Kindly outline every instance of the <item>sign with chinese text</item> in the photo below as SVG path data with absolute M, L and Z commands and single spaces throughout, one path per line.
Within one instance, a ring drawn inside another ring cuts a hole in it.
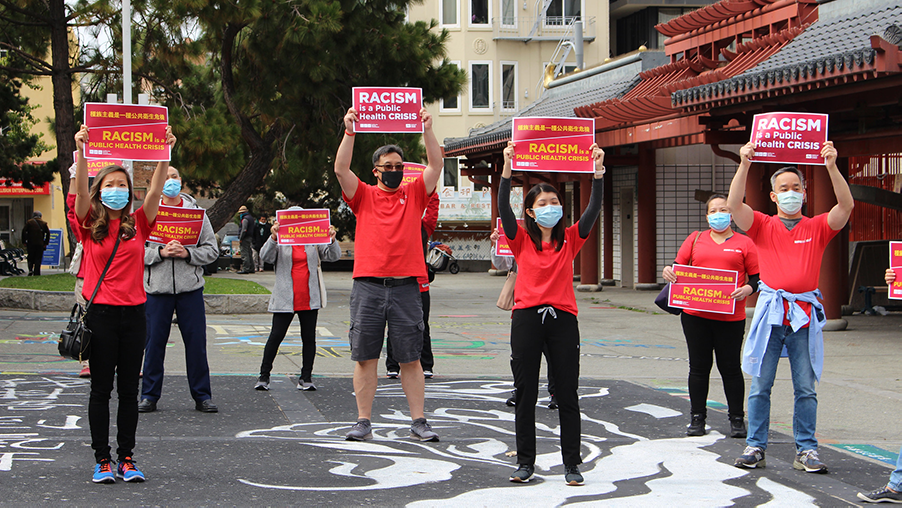
M 675 264 L 673 269 L 677 277 L 677 282 L 670 284 L 669 305 L 676 308 L 725 314 L 733 314 L 735 309 L 735 300 L 730 296 L 737 287 L 738 272 L 731 270 L 724 270 Z
M 421 164 L 408 162 L 404 162 L 404 176 L 402 181 L 402 185 L 410 184 L 422 175 L 426 167 L 426 166 Z
M 294 210 L 277 210 L 277 221 L 279 222 L 278 241 L 279 245 L 322 245 L 331 243 L 330 230 L 330 209 L 298 209 Z
M 191 246 L 196 245 L 202 228 L 205 210 L 197 208 L 188 208 L 168 206 L 160 204 L 154 227 L 149 236 L 148 241 L 154 243 L 165 245 L 174 240 L 179 242 L 184 246 Z
M 509 240 L 506 236 L 503 229 L 500 218 L 497 218 L 496 228 L 499 230 L 499 237 L 495 245 L 495 255 L 498 256 L 512 257 L 513 255 L 512 251 L 510 247 Z M 517 219 L 518 226 L 522 226 L 523 222 L 523 219 Z
M 889 299 L 902 299 L 902 241 L 890 241 L 890 268 L 895 272 L 896 278 L 894 282 L 889 286 L 888 295 Z
M 89 128 L 89 140 L 85 147 L 85 158 L 90 159 L 117 159 L 143 161 L 170 161 L 170 147 L 166 142 L 165 130 L 168 124 L 168 109 L 162 106 L 134 105 L 99 103 L 85 103 L 84 123 Z
M 41 262 L 41 266 L 61 266 L 62 236 L 62 229 L 50 229 L 50 238 L 48 246 L 45 248 Z
M 515 152 L 512 162 L 512 170 L 519 171 L 563 172 L 578 173 L 594 173 L 595 168 L 590 147 L 595 141 L 594 119 L 574 118 L 522 117 L 512 119 L 512 140 L 516 145 Z
M 825 161 L 820 153 L 827 139 L 828 115 L 815 113 L 773 112 L 754 116 L 751 134 L 751 141 L 755 147 L 755 154 L 750 160 L 755 162 L 797 164 L 809 164 L 824 165 Z
M 407 133 L 421 133 L 425 130 L 419 113 L 422 106 L 422 88 L 381 87 L 353 87 L 352 92 L 353 106 L 358 115 L 358 122 L 354 124 L 354 132 Z

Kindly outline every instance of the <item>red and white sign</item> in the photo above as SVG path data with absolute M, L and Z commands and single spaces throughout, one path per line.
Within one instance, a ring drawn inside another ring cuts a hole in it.
M 425 130 L 420 116 L 420 110 L 422 106 L 422 88 L 378 87 L 354 87 L 352 91 L 353 97 L 353 106 L 358 115 L 358 121 L 354 126 L 354 132 L 407 133 L 421 133 Z
M 50 195 L 50 183 L 48 182 L 39 186 L 35 186 L 31 189 L 26 189 L 20 181 L 11 181 L 5 178 L 0 178 L 0 195 L 8 196 L 13 195 L 17 196 L 26 195 Z
M 99 171 L 105 167 L 111 165 L 116 165 L 123 166 L 124 161 L 120 159 L 93 159 L 86 157 L 86 161 L 87 165 L 89 178 L 96 177 Z M 78 161 L 78 152 L 77 150 L 73 152 L 73 160 Z
M 889 286 L 888 297 L 891 299 L 902 299 L 902 242 L 898 241 L 890 241 L 890 268 L 895 272 L 896 278 L 894 282 Z
M 148 238 L 149 242 L 165 245 L 174 240 L 178 241 L 184 246 L 191 246 L 196 245 L 203 225 L 205 210 L 197 208 L 189 208 L 168 206 L 160 204 L 154 226 Z
M 496 226 L 499 232 L 499 237 L 495 245 L 495 250 L 494 252 L 496 256 L 513 257 L 512 251 L 510 247 L 510 241 L 506 236 L 499 217 L 498 217 Z M 523 226 L 523 219 L 517 219 L 518 226 Z
M 302 210 L 280 210 L 276 212 L 277 219 L 279 223 L 278 240 L 279 245 L 323 245 L 331 243 L 330 230 L 330 209 L 304 209 Z
M 89 140 L 85 147 L 85 159 L 117 159 L 141 161 L 170 161 L 170 147 L 166 142 L 166 128 L 168 124 L 168 111 L 166 107 L 160 106 L 132 105 L 100 103 L 85 103 L 84 123 L 89 128 Z
M 411 183 L 421 176 L 425 170 L 426 166 L 421 164 L 408 162 L 404 162 L 404 177 L 403 175 L 402 185 L 406 185 Z
M 774 112 L 754 115 L 750 141 L 755 145 L 755 154 L 750 160 L 755 162 L 824 165 L 825 161 L 820 153 L 827 139 L 828 123 L 828 115 L 815 113 Z
M 673 269 L 678 281 L 670 284 L 669 305 L 676 308 L 724 314 L 733 314 L 735 309 L 735 300 L 730 296 L 737 287 L 738 272 L 733 270 L 725 270 L 674 264 Z
M 595 169 L 590 147 L 595 141 L 594 118 L 521 117 L 512 119 L 512 140 L 516 145 L 515 152 L 512 162 L 512 169 L 518 171 L 565 172 L 574 173 L 594 173 Z

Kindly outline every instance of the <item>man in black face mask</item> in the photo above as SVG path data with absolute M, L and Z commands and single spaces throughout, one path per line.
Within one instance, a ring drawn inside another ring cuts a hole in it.
M 422 306 L 417 277 L 427 277 L 421 239 L 421 220 L 430 197 L 434 193 L 443 163 L 441 150 L 432 128 L 432 116 L 423 108 L 420 112 L 424 127 L 423 139 L 427 154 L 427 166 L 422 175 L 408 185 L 400 186 L 403 179 L 403 151 L 396 145 L 385 145 L 373 154 L 373 170 L 378 182 L 376 186 L 363 183 L 350 169 L 355 134 L 353 130 L 358 113 L 352 107 L 344 117 L 345 133 L 336 156 L 334 169 L 342 189 L 343 197 L 357 217 L 354 259 L 354 282 L 350 299 L 351 325 L 349 336 L 351 359 L 355 362 L 354 383 L 358 412 L 357 422 L 346 436 L 348 440 L 372 439 L 371 411 L 377 384 L 377 365 L 381 352 L 386 324 L 394 358 L 400 365 L 401 380 L 413 420 L 410 432 L 411 438 L 422 441 L 439 441 L 424 417 L 424 376 L 420 361 L 424 328 Z

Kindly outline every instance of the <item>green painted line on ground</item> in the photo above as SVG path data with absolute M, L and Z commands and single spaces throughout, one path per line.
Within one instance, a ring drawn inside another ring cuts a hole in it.
M 848 451 L 853 453 L 884 462 L 891 465 L 895 465 L 898 459 L 898 454 L 878 448 L 872 445 L 852 444 L 831 444 L 830 446 Z

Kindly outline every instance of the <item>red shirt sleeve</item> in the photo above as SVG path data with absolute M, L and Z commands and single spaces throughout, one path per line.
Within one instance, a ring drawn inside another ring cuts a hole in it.
M 747 239 L 744 254 L 744 262 L 746 274 L 750 276 L 760 273 L 760 270 L 758 256 L 758 251 L 756 245 L 748 237 L 744 237 Z
M 356 213 L 356 212 L 363 200 L 364 195 L 368 190 L 368 185 L 362 182 L 358 176 L 358 186 L 353 199 L 349 199 L 346 194 L 342 190 L 342 199 L 348 204 L 352 211 Z
M 422 222 L 422 228 L 426 231 L 427 237 L 432 235 L 436 229 L 439 212 L 440 199 L 438 192 L 434 191 L 428 203 Z

